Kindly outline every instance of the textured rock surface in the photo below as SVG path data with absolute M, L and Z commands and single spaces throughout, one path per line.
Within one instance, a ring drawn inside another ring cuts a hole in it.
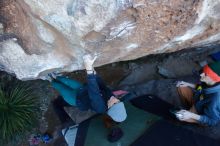
M 169 52 L 180 50 L 185 48 L 208 45 L 212 43 L 217 43 L 220 39 L 220 12 L 220 0 L 166 0 L 162 1 L 156 0 L 45 0 L 0 0 L 0 49 L 0 65 L 1 69 L 14 74 L 20 79 L 31 79 L 43 77 L 46 73 L 54 70 L 63 71 L 70 71 L 83 69 L 82 60 L 83 54 L 88 53 L 93 55 L 96 53 L 100 56 L 96 62 L 96 66 L 119 61 L 135 59 L 150 54 Z

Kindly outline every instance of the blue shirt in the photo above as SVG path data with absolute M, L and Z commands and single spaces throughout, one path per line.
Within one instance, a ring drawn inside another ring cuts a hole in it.
M 211 126 L 214 125 L 216 125 L 220 120 L 220 84 L 218 84 L 218 85 L 204 89 L 203 88 L 202 94 L 203 92 L 204 99 L 196 102 L 195 107 L 197 111 L 200 116 L 199 123 Z
M 76 103 L 77 107 L 81 110 L 86 110 L 90 109 L 98 113 L 105 113 L 107 110 L 107 103 L 111 96 L 113 96 L 113 95 L 112 91 L 108 88 L 99 76 L 93 74 L 89 74 L 88 76 L 87 74 L 87 84 L 86 84 L 81 88 L 79 90 L 77 94 L 77 99 Z

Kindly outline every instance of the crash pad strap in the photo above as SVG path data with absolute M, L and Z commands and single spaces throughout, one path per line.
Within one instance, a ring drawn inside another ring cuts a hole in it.
M 89 119 L 83 122 L 79 125 L 75 141 L 75 145 L 73 146 L 84 146 L 85 141 L 89 125 L 91 119 Z

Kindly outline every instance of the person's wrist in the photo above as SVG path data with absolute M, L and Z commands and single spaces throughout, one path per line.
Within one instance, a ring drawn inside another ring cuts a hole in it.
M 94 74 L 94 71 L 92 70 L 86 70 L 87 74 Z
M 86 68 L 87 75 L 88 74 L 94 74 L 94 68 L 93 67 L 91 68 Z
M 94 70 L 93 67 L 85 67 L 86 70 Z
M 193 112 L 192 117 L 193 119 L 198 120 L 200 119 L 200 115 L 194 114 Z
M 93 67 L 92 65 L 84 64 L 85 69 L 91 70 Z

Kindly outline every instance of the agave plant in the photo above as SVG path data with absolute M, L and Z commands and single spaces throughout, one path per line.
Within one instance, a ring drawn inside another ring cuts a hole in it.
M 1 86 L 0 89 L 0 140 L 4 142 L 12 141 L 13 139 L 19 135 L 22 135 L 28 130 L 32 127 L 36 120 L 36 113 L 38 102 L 37 98 L 33 92 L 33 88 L 23 84 L 17 83 L 13 85 L 6 87 Z

